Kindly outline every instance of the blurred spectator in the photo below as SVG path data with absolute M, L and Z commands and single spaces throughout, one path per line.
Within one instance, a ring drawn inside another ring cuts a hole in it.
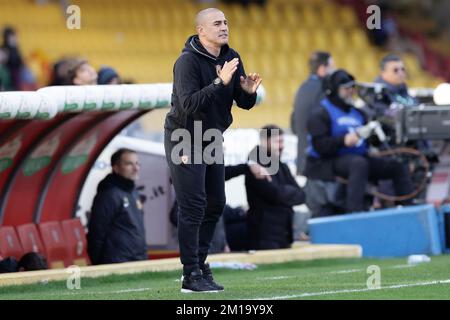
M 319 106 L 319 102 L 323 99 L 324 94 L 322 86 L 322 81 L 325 76 L 333 72 L 335 70 L 333 59 L 328 52 L 316 51 L 310 56 L 309 61 L 310 76 L 300 87 L 297 92 L 294 103 L 294 109 L 291 118 L 291 128 L 298 138 L 296 166 L 297 164 L 297 174 L 299 175 L 303 174 L 306 160 L 307 134 L 306 125 L 307 119 L 314 107 Z
M 97 73 L 93 67 L 89 64 L 87 60 L 76 58 L 74 59 L 69 59 L 64 67 L 67 68 L 67 73 L 68 81 L 70 85 L 93 85 L 97 84 Z
M 276 161 L 278 165 L 278 171 L 271 176 L 271 180 L 265 179 L 256 179 L 253 174 L 246 173 L 245 181 L 248 203 L 249 203 L 248 220 L 248 229 L 251 249 L 272 249 L 289 248 L 293 240 L 293 206 L 304 203 L 305 199 L 305 195 L 302 189 L 298 185 L 291 173 L 287 165 L 280 160 L 284 145 L 283 131 L 278 126 L 272 125 L 267 125 L 262 128 L 260 138 L 260 145 L 251 153 L 261 155 L 255 159 L 260 165 L 264 167 L 268 166 L 275 167 L 273 162 L 268 164 L 263 164 L 262 159 L 263 156 L 270 156 L 271 161 Z
M 99 264 L 114 263 L 143 260 L 147 260 L 147 249 L 144 226 L 142 205 L 135 183 L 138 179 L 140 166 L 137 153 L 133 150 L 122 148 L 115 152 L 111 158 L 112 173 L 108 175 L 99 183 L 96 196 L 95 196 L 88 225 L 89 232 L 87 236 L 89 256 L 93 264 Z
M 15 31 L 12 27 L 5 27 L 3 31 L 3 43 L 1 48 L 5 50 L 7 54 L 6 66 L 10 74 L 12 82 L 12 86 L 14 90 L 19 90 L 21 85 L 21 72 L 24 66 L 24 63 L 20 51 L 18 47 L 18 39 L 17 35 Z
M 17 271 L 29 271 L 44 270 L 48 269 L 48 264 L 46 258 L 42 255 L 38 253 L 34 252 L 29 252 L 22 256 L 18 263 L 17 267 Z
M 4 258 L 0 256 L 0 275 L 1 273 L 5 273 L 16 272 L 17 270 L 17 261 L 14 257 L 10 257 Z
M 10 74 L 8 68 L 6 67 L 6 63 L 8 59 L 7 52 L 5 49 L 0 48 L 0 91 L 10 91 L 14 89 L 12 85 Z
M 62 58 L 54 63 L 53 66 L 52 74 L 51 79 L 49 84 L 50 86 L 65 85 L 70 85 L 70 83 L 68 75 L 68 66 L 69 68 L 68 62 L 71 58 Z
M 224 222 L 223 215 L 222 215 L 217 222 L 213 237 L 211 241 L 210 247 L 208 251 L 208 254 L 222 253 L 231 251 L 230 250 L 227 241 Z
M 426 61 L 423 50 L 420 46 L 407 36 L 403 35 L 401 32 L 395 16 L 396 10 L 398 15 L 405 15 L 405 12 L 401 10 L 402 5 L 400 1 L 398 2 L 383 0 L 372 1 L 369 4 L 376 4 L 380 9 L 381 14 L 380 23 L 380 28 L 368 29 L 369 37 L 374 44 L 388 51 L 397 52 L 411 52 L 419 59 L 421 66 L 425 65 Z M 428 16 L 430 13 L 419 5 L 417 4 L 406 4 L 412 0 L 408 0 L 403 3 L 404 7 L 416 8 Z M 411 13 L 408 14 L 411 18 L 415 18 Z
M 117 84 L 121 84 L 121 80 L 118 74 L 113 68 L 107 67 L 102 67 L 98 72 L 98 84 L 100 85 Z
M 396 195 L 406 195 L 413 191 L 412 184 L 407 169 L 402 163 L 395 160 L 369 156 L 367 141 L 357 134 L 357 129 L 367 124 L 366 116 L 353 105 L 353 97 L 355 90 L 355 78 L 344 70 L 338 70 L 325 79 L 326 98 L 321 101 L 321 107 L 313 111 L 308 119 L 308 156 L 305 171 L 308 181 L 316 179 L 322 181 L 335 181 L 336 177 L 342 177 L 348 180 L 346 191 L 345 206 L 346 212 L 363 211 L 367 209 L 364 203 L 365 192 L 368 181 L 377 181 L 381 179 L 393 179 Z
M 21 69 L 20 74 L 20 83 L 19 90 L 24 91 L 34 91 L 38 89 L 36 79 L 34 75 L 28 67 L 25 66 Z
M 230 251 L 245 251 L 249 249 L 249 244 L 247 222 L 247 212 L 241 207 L 237 207 L 233 208 L 226 204 L 224 208 L 224 211 L 222 216 L 225 227 L 225 230 L 227 242 Z
M 404 106 L 413 106 L 419 104 L 416 99 L 409 95 L 406 83 L 407 73 L 404 63 L 400 57 L 394 54 L 389 54 L 383 58 L 380 63 L 380 73 L 374 82 L 384 85 L 383 95 L 377 95 L 373 106 L 377 115 L 380 116 L 384 115 L 390 108 L 392 104 L 400 104 Z
M 23 255 L 19 261 L 18 261 L 13 257 L 4 258 L 4 260 L 0 255 L 0 273 L 5 273 L 23 271 L 29 271 L 44 270 L 48 269 L 47 259 L 42 255 L 38 253 L 34 252 L 30 252 Z
M 309 239 L 308 232 L 309 234 L 308 221 L 312 216 L 312 212 L 310 211 L 302 212 L 304 211 L 299 211 L 295 210 L 294 212 L 293 219 L 293 235 L 294 241 L 308 241 Z
M 31 53 L 27 60 L 28 67 L 35 76 L 36 82 L 39 87 L 46 86 L 50 81 L 52 70 L 51 64 L 49 58 L 43 50 L 39 49 L 34 49 Z
M 376 4 L 380 9 L 381 15 L 380 24 L 380 28 L 367 29 L 369 36 L 371 40 L 376 46 L 383 47 L 388 46 L 390 39 L 395 36 L 398 32 L 398 27 L 396 22 L 392 15 L 390 5 L 385 1 L 377 1 L 373 4 Z

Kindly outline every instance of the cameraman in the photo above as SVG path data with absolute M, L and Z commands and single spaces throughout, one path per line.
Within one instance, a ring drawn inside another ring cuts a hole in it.
M 385 115 L 387 110 L 389 110 L 392 104 L 400 104 L 407 107 L 418 105 L 418 101 L 413 97 L 409 95 L 406 83 L 406 69 L 404 63 L 399 56 L 393 54 L 389 54 L 383 58 L 380 63 L 380 73 L 374 82 L 383 85 L 384 89 L 381 94 L 376 96 L 373 105 L 377 116 L 381 116 Z
M 368 145 L 366 141 L 358 136 L 356 132 L 357 128 L 364 126 L 367 122 L 365 115 L 353 106 L 353 97 L 355 90 L 355 78 L 341 68 L 325 79 L 324 83 L 326 96 L 321 102 L 321 107 L 314 110 L 308 119 L 307 127 L 308 131 L 308 144 L 305 174 L 308 179 L 314 179 L 326 181 L 334 181 L 337 175 L 348 180 L 345 203 L 346 212 L 364 211 L 364 196 L 367 182 L 383 179 L 392 179 L 397 196 L 412 193 L 412 184 L 406 166 L 394 160 L 372 157 L 368 155 Z

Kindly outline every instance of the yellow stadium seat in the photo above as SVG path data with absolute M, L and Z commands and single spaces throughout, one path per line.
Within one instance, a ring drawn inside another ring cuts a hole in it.
M 350 33 L 351 47 L 358 50 L 367 50 L 370 46 L 367 36 L 362 29 L 358 29 L 354 28 Z
M 337 12 L 336 12 L 339 16 L 340 25 L 343 27 L 348 29 L 353 28 L 358 26 L 358 23 L 356 14 L 353 8 L 349 6 L 341 6 Z
M 327 51 L 332 49 L 332 46 L 329 39 L 331 38 L 330 31 L 325 29 L 315 29 L 310 31 L 310 35 L 312 42 L 312 46 L 314 50 L 323 50 Z
M 330 31 L 331 42 L 333 49 L 341 51 L 349 51 L 349 48 L 351 48 L 348 37 L 344 30 L 340 29 L 335 29 Z
M 314 50 L 312 38 L 310 33 L 307 29 L 303 29 L 297 28 L 293 30 L 291 30 L 293 38 L 292 41 L 293 45 L 292 49 L 296 52 L 300 51 L 304 52 L 308 50 Z

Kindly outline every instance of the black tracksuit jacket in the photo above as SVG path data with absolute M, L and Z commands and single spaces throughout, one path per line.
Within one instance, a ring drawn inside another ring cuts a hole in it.
M 175 63 L 173 72 L 174 78 L 171 108 L 165 119 L 165 129 L 171 131 L 180 128 L 188 129 L 193 135 L 194 121 L 202 121 L 202 131 L 212 128 L 218 129 L 223 133 L 232 123 L 231 107 L 234 99 L 239 107 L 245 109 L 251 109 L 256 101 L 256 94 L 248 94 L 240 87 L 240 76 L 245 76 L 243 64 L 238 53 L 227 45 L 223 46 L 218 58 L 207 52 L 200 42 L 199 38 L 195 35 L 188 38 L 180 56 Z M 240 58 L 238 68 L 229 84 L 222 87 L 214 85 L 213 80 L 218 77 L 217 66 L 223 66 L 225 62 L 236 58 Z

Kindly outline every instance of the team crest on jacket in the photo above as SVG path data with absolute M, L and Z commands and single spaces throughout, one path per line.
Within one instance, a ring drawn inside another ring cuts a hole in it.
M 124 208 L 128 208 L 130 203 L 129 202 L 128 198 L 126 197 L 124 197 L 123 200 L 123 206 Z

